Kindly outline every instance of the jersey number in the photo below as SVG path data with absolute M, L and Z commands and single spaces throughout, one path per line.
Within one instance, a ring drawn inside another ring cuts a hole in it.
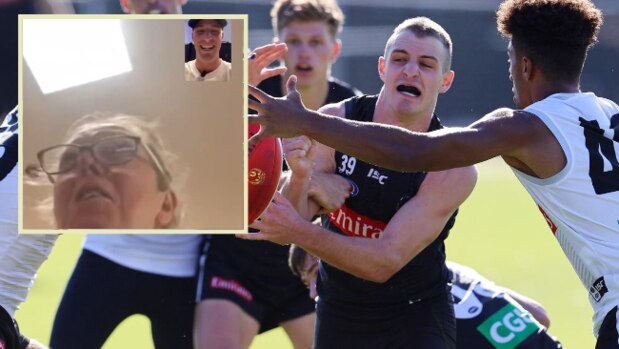
M 351 175 L 354 170 L 356 163 L 356 158 L 354 157 L 350 157 L 347 155 L 343 154 L 341 158 L 343 160 L 338 168 L 338 172 L 340 173 L 344 173 L 347 175 Z
M 603 132 L 596 120 L 587 121 L 581 117 L 579 118 L 580 124 L 584 129 L 584 134 L 586 141 L 586 146 L 589 152 L 590 167 L 589 172 L 593 187 L 597 195 L 619 191 L 619 161 L 614 147 L 614 143 L 619 141 L 619 113 L 611 117 L 611 128 L 615 131 L 612 139 L 604 137 Z M 611 165 L 611 169 L 607 171 L 604 170 L 604 159 Z

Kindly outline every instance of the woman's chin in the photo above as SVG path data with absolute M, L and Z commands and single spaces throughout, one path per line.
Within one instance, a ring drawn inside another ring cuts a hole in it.
M 110 220 L 99 217 L 94 217 L 91 219 L 81 219 L 68 222 L 59 227 L 61 229 L 119 229 L 119 227 Z

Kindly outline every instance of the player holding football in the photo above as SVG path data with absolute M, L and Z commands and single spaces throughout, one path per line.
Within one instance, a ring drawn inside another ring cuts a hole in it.
M 619 142 L 619 106 L 610 100 L 580 91 L 580 77 L 588 49 L 595 43 L 602 21 L 602 12 L 589 0 L 507 0 L 502 3 L 497 12 L 498 29 L 508 40 L 509 75 L 513 83 L 514 98 L 519 110 L 499 109 L 490 113 L 468 127 L 423 134 L 377 125 L 365 125 L 304 110 L 293 88 L 287 100 L 272 100 L 254 89 L 250 89 L 264 104 L 251 106 L 263 114 L 255 120 L 265 125 L 262 136 L 273 135 L 288 136 L 303 134 L 357 157 L 388 168 L 407 171 L 424 170 L 439 170 L 473 164 L 501 155 L 538 205 L 584 286 L 590 293 L 589 300 L 594 310 L 594 332 L 597 338 L 596 349 L 619 348 L 617 309 L 619 302 L 618 223 L 619 201 L 619 161 L 616 150 Z M 423 97 L 423 93 L 413 93 L 412 98 Z
M 257 334 L 281 325 L 291 340 L 295 348 L 311 348 L 313 342 L 314 304 L 307 296 L 307 289 L 287 268 L 287 248 L 268 242 L 243 241 L 231 236 L 216 235 L 206 243 L 200 264 L 198 295 L 199 304 L 196 311 L 195 334 L 197 348 L 247 348 Z M 263 48 L 257 48 L 249 62 L 249 79 L 257 81 L 256 74 L 268 65 L 269 58 L 278 53 L 287 53 L 284 59 L 288 72 L 302 70 L 303 93 L 314 102 L 308 106 L 316 108 L 324 104 L 354 96 L 357 91 L 346 85 L 335 81 L 330 74 L 330 67 L 337 57 L 341 45 L 337 37 L 341 30 L 344 17 L 342 11 L 333 0 L 277 0 L 271 12 L 274 31 L 280 44 L 268 46 L 274 48 L 275 53 L 265 53 Z M 283 77 L 277 76 L 264 82 L 271 92 L 281 94 Z M 346 181 L 339 181 L 334 190 L 348 190 L 349 186 Z M 326 206 L 331 206 L 321 198 L 326 197 L 313 190 L 312 194 Z
M 321 259 L 317 289 L 318 293 L 315 348 L 455 348 L 456 332 L 452 298 L 449 292 L 444 243 L 454 223 L 458 206 L 470 195 L 476 180 L 475 168 L 469 167 L 431 173 L 421 172 L 405 173 L 387 170 L 317 143 L 312 144 L 305 136 L 288 141 L 286 156 L 293 174 L 284 192 L 300 211 L 301 215 L 279 194 L 259 221 L 252 224 L 261 233 L 242 236 L 247 239 L 267 239 L 280 243 L 296 243 Z M 405 20 L 396 27 L 386 44 L 384 57 L 378 59 L 378 72 L 385 85 L 378 95 L 357 97 L 321 108 L 321 112 L 366 123 L 396 125 L 419 132 L 428 132 L 443 128 L 434 111 L 439 95 L 448 91 L 453 81 L 454 73 L 451 69 L 452 40 L 442 27 L 424 16 Z M 313 170 L 339 174 L 353 183 L 353 191 L 342 208 L 322 218 L 323 229 L 301 218 L 311 218 L 317 209 L 307 198 L 307 185 Z M 262 112 L 263 105 L 251 102 L 250 107 Z

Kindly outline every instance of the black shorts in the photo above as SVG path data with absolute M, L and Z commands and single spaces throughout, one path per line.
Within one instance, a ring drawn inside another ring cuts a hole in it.
M 283 322 L 304 316 L 315 311 L 314 301 L 309 298 L 309 291 L 297 276 L 293 275 L 287 264 L 287 253 L 288 247 L 276 245 L 270 242 L 241 240 L 233 236 L 214 236 L 205 243 L 200 259 L 200 265 L 198 276 L 197 302 L 209 299 L 223 299 L 231 301 L 240 307 L 260 324 L 260 333 L 267 331 L 278 326 Z
M 619 349 L 619 336 L 617 328 L 617 307 L 615 307 L 607 314 L 600 328 L 595 349 Z
M 453 306 L 453 298 L 448 292 L 435 297 L 410 304 L 408 302 L 386 306 L 330 305 L 318 300 L 316 330 L 314 341 L 316 349 L 374 348 L 372 349 L 388 348 L 402 349 L 406 348 L 427 349 L 456 349 L 456 327 Z
M 118 325 L 125 319 L 135 314 L 142 314 L 150 320 L 153 339 L 156 348 L 169 349 L 193 348 L 192 338 L 194 307 L 193 296 L 195 288 L 195 277 L 173 277 L 144 272 L 122 266 L 88 250 L 83 250 L 67 286 L 55 317 L 49 347 L 57 349 L 67 349 L 100 348 Z

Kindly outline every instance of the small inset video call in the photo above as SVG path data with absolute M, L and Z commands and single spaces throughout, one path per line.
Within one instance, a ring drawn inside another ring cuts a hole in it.
M 231 76 L 232 68 L 232 37 L 228 19 L 216 19 L 200 18 L 187 20 L 187 25 L 185 29 L 185 77 L 186 81 L 208 82 L 214 82 L 229 81 Z

